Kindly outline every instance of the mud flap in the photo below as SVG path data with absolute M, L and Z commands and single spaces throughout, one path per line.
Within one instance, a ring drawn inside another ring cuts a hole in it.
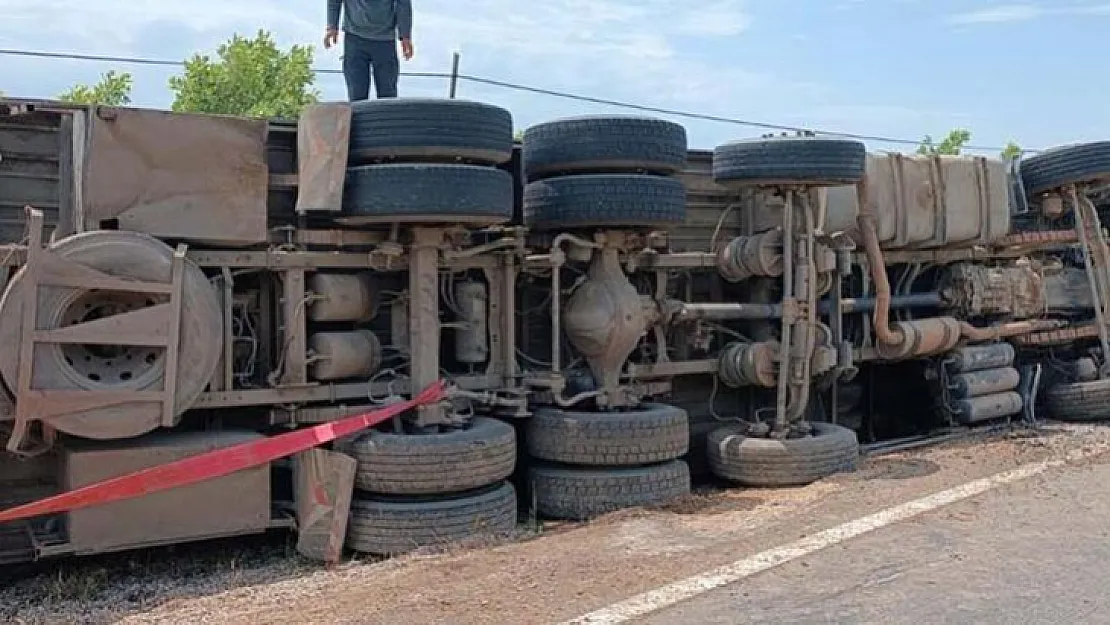
M 298 188 L 296 210 L 298 214 L 313 212 L 339 212 L 342 208 L 343 191 L 347 166 L 351 125 L 351 106 L 346 103 L 327 103 L 308 106 L 299 118 L 298 129 Z
M 316 448 L 299 453 L 295 458 L 294 468 L 296 512 L 299 533 L 296 549 L 299 554 L 307 558 L 331 564 L 339 563 L 345 538 L 357 463 L 354 458 L 341 453 Z

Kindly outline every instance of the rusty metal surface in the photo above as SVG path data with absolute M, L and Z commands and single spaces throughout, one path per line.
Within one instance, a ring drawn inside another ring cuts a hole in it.
M 865 180 L 859 185 L 859 193 L 844 192 L 830 195 L 828 212 L 838 214 L 846 211 L 840 204 L 858 204 L 858 212 L 875 215 L 877 233 L 883 249 L 958 247 L 990 244 L 1009 233 L 1011 220 L 1007 194 L 1008 184 L 1006 165 L 1000 160 L 969 156 L 945 157 L 893 154 L 868 154 Z
M 118 227 L 164 237 L 237 246 L 267 241 L 267 202 L 269 175 L 266 157 L 267 122 L 218 116 L 176 114 L 158 111 L 102 108 L 90 120 L 84 186 L 84 224 L 87 229 L 99 228 L 103 222 L 118 221 Z
M 996 241 L 996 245 L 1000 247 L 1014 247 L 1034 245 L 1059 244 L 1073 244 L 1079 241 L 1078 234 L 1073 230 L 1056 230 L 1052 231 L 1020 232 L 1011 234 Z
M 966 317 L 978 317 L 988 315 L 1005 315 L 1023 319 L 1039 316 L 1046 311 L 1046 304 L 1044 280 L 1039 272 L 1027 263 L 1006 267 L 990 267 L 961 263 L 949 268 L 942 281 L 941 292 L 947 304 L 957 309 Z
M 1065 344 L 1076 340 L 1098 338 L 1100 329 L 1094 324 L 1036 333 L 1015 337 L 1011 340 L 1022 346 L 1045 346 Z
M 284 121 L 271 121 L 267 129 L 266 150 L 266 160 L 271 177 L 271 181 L 267 199 L 268 218 L 270 227 L 291 225 L 297 222 L 296 205 L 296 188 L 291 182 L 297 175 L 297 124 L 294 122 Z
M 618 250 L 607 246 L 595 252 L 587 274 L 589 278 L 579 286 L 566 304 L 562 329 L 569 341 L 585 359 L 595 379 L 605 392 L 607 401 L 616 405 L 620 375 L 625 362 L 650 327 L 651 322 L 641 296 L 629 281 L 620 264 Z
M 63 114 L 46 111 L 38 111 L 7 116 L 0 110 L 0 243 L 13 243 L 21 240 L 25 233 L 25 205 L 33 205 L 44 212 L 48 227 L 52 230 L 58 223 L 62 205 L 61 161 L 64 143 L 67 139 L 62 128 Z
M 82 437 L 97 439 L 124 438 L 146 433 L 159 426 L 172 426 L 200 391 L 208 378 L 203 372 L 209 361 L 214 369 L 220 334 L 210 332 L 221 324 L 218 314 L 194 316 L 197 311 L 215 311 L 217 305 L 206 278 L 197 268 L 185 265 L 184 245 L 176 251 L 131 232 L 100 231 L 69 239 L 48 248 L 42 248 L 41 233 L 42 214 L 31 210 L 28 263 L 0 302 L 0 334 L 7 349 L 0 352 L 3 375 L 16 397 L 15 427 L 7 445 L 10 451 L 25 452 L 20 445 L 32 421 L 42 420 L 46 436 L 55 430 Z M 91 354 L 64 356 L 69 346 L 87 344 L 164 348 L 164 369 L 145 379 L 121 358 L 109 359 L 121 367 L 120 373 L 85 378 L 72 368 L 74 363 L 92 360 Z M 62 309 L 49 298 L 67 293 L 54 287 L 88 289 L 89 296 L 112 298 L 128 292 L 150 306 L 62 327 Z M 114 253 L 81 257 L 81 244 L 91 242 L 91 249 Z M 182 324 L 182 307 L 188 307 L 186 323 Z M 187 360 L 177 369 L 178 353 Z M 183 374 L 179 389 L 177 371 Z M 96 380 L 91 387 L 84 380 Z
M 346 533 L 349 510 L 353 494 L 357 460 L 344 454 L 317 448 L 302 452 L 294 458 L 294 494 L 298 529 L 297 552 L 307 558 L 331 564 L 339 563 L 341 556 Z
M 960 322 L 960 329 L 963 337 L 973 341 L 993 341 L 1032 333 L 1057 329 L 1065 326 L 1066 322 L 1059 320 L 1043 320 L 1035 320 L 1019 321 L 986 327 L 976 327 L 967 322 Z
M 439 319 L 440 302 L 438 269 L 439 257 L 438 246 L 442 243 L 444 235 L 443 230 L 432 228 L 416 228 L 413 232 L 413 244 L 409 255 L 408 298 L 408 329 L 409 351 L 411 355 L 410 382 L 413 389 L 422 388 L 440 378 L 440 352 L 441 330 Z M 437 425 L 444 421 L 445 415 L 442 407 L 438 405 L 421 406 L 417 418 L 418 425 Z
M 270 471 L 266 464 L 219 478 L 167 491 L 70 512 L 67 523 L 69 539 L 75 551 L 87 553 L 154 544 L 266 530 L 270 521 Z M 207 451 L 264 438 L 254 433 L 253 432 L 169 433 L 115 443 L 73 443 L 62 453 L 61 484 L 66 491 Z
M 305 271 L 301 270 L 290 270 L 282 273 L 282 313 L 283 333 L 282 350 L 279 355 L 281 365 L 280 376 L 280 386 L 295 386 L 304 385 L 307 381 L 307 332 L 305 311 L 309 303 L 306 293 Z
M 346 173 L 351 122 L 351 107 L 346 102 L 311 105 L 305 109 L 299 119 L 298 132 L 298 190 L 296 208 L 297 213 L 341 211 L 344 184 Z

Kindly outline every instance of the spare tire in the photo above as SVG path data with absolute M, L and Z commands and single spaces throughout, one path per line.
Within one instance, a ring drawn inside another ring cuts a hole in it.
M 393 164 L 360 166 L 348 168 L 340 222 L 353 225 L 392 223 L 419 223 L 489 225 L 504 223 L 511 219 L 513 210 L 513 179 L 510 173 L 481 165 L 430 164 Z
M 664 504 L 691 492 L 690 471 L 684 461 L 676 460 L 667 463 L 633 468 L 580 469 L 544 466 L 532 466 L 529 471 L 537 512 L 542 516 L 558 519 L 585 520 L 622 509 Z
M 517 518 L 517 502 L 515 488 L 507 482 L 493 487 L 452 497 L 421 499 L 375 497 L 356 497 L 351 504 L 346 546 L 358 552 L 380 555 L 398 555 L 421 547 L 441 546 L 481 536 L 509 536 L 515 531 Z
M 1019 172 L 1027 193 L 1032 195 L 1041 193 L 1073 184 L 1104 182 L 1110 180 L 1110 141 L 1102 141 L 1055 147 L 1021 160 Z
M 781 487 L 806 485 L 833 474 L 855 469 L 859 453 L 858 438 L 853 430 L 827 423 L 813 423 L 814 434 L 798 438 L 776 439 L 747 436 L 741 426 L 724 426 L 710 433 L 708 440 L 708 452 L 711 469 L 716 476 L 742 485 L 756 487 Z
M 352 446 L 351 452 L 358 462 L 355 483 L 356 488 L 373 493 L 404 495 L 428 495 L 461 492 L 483 487 L 504 480 L 513 473 L 517 455 L 515 429 L 507 423 L 492 418 L 475 417 L 466 429 L 434 434 L 401 434 L 373 431 L 358 438 Z
M 677 459 L 687 452 L 690 439 L 687 413 L 684 409 L 662 404 L 648 404 L 639 410 L 624 412 L 581 412 L 550 408 L 539 408 L 528 421 L 527 444 L 530 454 L 535 458 L 560 463 L 591 466 L 636 466 Z
M 121 345 L 85 345 L 53 343 L 35 348 L 32 366 L 32 388 L 43 390 L 134 393 L 160 392 L 165 385 L 165 348 Z M 193 406 L 215 373 L 221 353 L 223 320 L 218 294 L 200 268 L 188 259 L 184 260 L 179 343 L 173 415 L 177 418 Z M 174 249 L 152 236 L 138 232 L 101 230 L 75 234 L 50 245 L 50 251 L 67 262 L 84 266 L 118 278 L 169 284 L 172 276 Z M 49 330 L 148 308 L 171 301 L 169 295 L 67 287 L 44 286 L 38 289 L 37 312 L 38 330 Z M 64 433 L 83 438 L 105 440 L 129 438 L 148 433 L 162 425 L 162 404 L 144 397 L 51 418 L 51 426 Z M 26 267 L 16 273 L 0 302 L 0 373 L 11 389 L 16 389 L 21 361 L 19 346 L 23 330 L 23 304 L 34 295 L 26 276 Z
M 524 191 L 524 215 L 526 224 L 538 230 L 597 227 L 660 227 L 682 223 L 685 219 L 686 198 L 684 185 L 676 179 L 655 176 L 622 174 L 589 174 L 551 178 L 527 184 Z
M 507 110 L 493 105 L 465 100 L 413 98 L 388 98 L 360 101 L 352 104 L 351 133 L 349 155 L 354 164 L 385 159 L 410 160 L 459 160 L 485 164 L 499 164 L 510 160 L 513 146 L 512 116 Z
M 681 171 L 686 167 L 687 151 L 687 136 L 684 126 L 664 120 L 631 116 L 587 116 L 558 120 L 537 125 L 526 130 L 523 139 L 523 162 L 526 176 L 531 179 L 544 175 L 584 172 L 605 173 L 632 172 L 649 172 L 670 175 Z
M 864 178 L 866 164 L 866 149 L 863 143 L 854 140 L 820 137 L 774 137 L 738 141 L 718 146 L 713 153 L 712 175 L 715 182 L 734 187 L 742 186 L 802 184 L 814 186 L 835 186 L 856 184 Z

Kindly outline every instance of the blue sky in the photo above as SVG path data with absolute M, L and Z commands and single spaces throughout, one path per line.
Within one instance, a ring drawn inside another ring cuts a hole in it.
M 1110 3 L 1088 0 L 1012 3 L 971 0 L 729 0 L 414 0 L 417 58 L 403 67 L 411 71 L 449 71 L 452 50 L 460 50 L 464 73 L 570 92 L 724 116 L 839 131 L 917 139 L 926 133 L 938 136 L 957 126 L 971 129 L 975 145 L 1000 146 L 1010 139 L 1032 148 L 1110 137 L 1110 121 L 1104 101 L 1110 93 L 1101 74 L 1105 47 L 1097 43 L 1110 25 Z M 326 0 L 192 0 L 184 3 L 167 0 L 0 0 L 0 48 L 181 59 L 197 51 L 210 51 L 235 32 L 251 34 L 260 27 L 271 30 L 281 44 L 320 43 Z M 19 97 L 50 97 L 76 82 L 91 82 L 108 69 L 130 70 L 135 78 L 134 105 L 167 108 L 172 98 L 165 84 L 173 69 L 0 56 L 0 91 Z M 465 83 L 458 95 L 509 107 L 519 127 L 562 116 L 623 111 L 601 106 Z M 731 139 L 758 135 L 764 131 L 721 123 L 675 119 L 687 127 L 692 147 L 707 148 Z M 444 96 L 448 86 L 444 80 L 403 78 L 401 95 Z M 340 76 L 320 75 L 317 84 L 326 99 L 342 99 L 345 93 Z M 317 48 L 318 68 L 338 68 L 339 52 Z M 871 141 L 869 149 L 910 149 Z

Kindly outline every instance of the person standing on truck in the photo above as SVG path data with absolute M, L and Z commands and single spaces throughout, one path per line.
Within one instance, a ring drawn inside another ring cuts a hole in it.
M 411 0 L 327 0 L 327 26 L 324 41 L 325 48 L 329 49 L 338 43 L 341 11 L 343 15 L 342 29 L 344 33 L 343 71 L 350 101 L 368 100 L 372 73 L 377 98 L 396 98 L 400 70 L 396 43 L 399 38 L 403 56 L 407 61 L 413 57 Z

